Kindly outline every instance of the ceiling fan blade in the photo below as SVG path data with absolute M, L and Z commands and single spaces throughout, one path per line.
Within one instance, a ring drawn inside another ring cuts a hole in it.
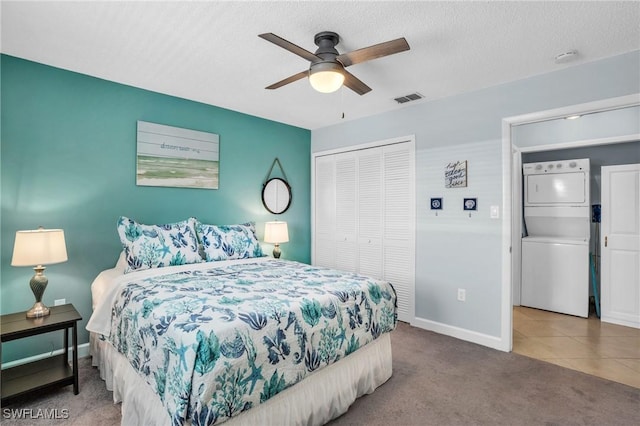
M 260 37 L 277 45 L 299 56 L 312 62 L 316 62 L 322 59 L 321 58 L 303 48 L 300 47 L 272 33 L 265 33 L 263 34 L 259 34 L 259 38 Z
M 345 77 L 344 85 L 360 95 L 363 95 L 367 93 L 372 90 L 372 89 L 352 74 L 345 70 L 342 71 Z
M 306 70 L 305 70 L 280 81 L 269 86 L 265 88 L 268 89 L 276 89 L 283 86 L 296 81 L 303 78 L 308 77 L 310 71 Z
M 374 45 L 339 55 L 335 58 L 342 63 L 346 67 L 356 64 L 405 51 L 410 49 L 405 37 Z

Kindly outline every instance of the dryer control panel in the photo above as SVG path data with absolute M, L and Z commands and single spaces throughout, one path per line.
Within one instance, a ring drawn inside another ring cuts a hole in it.
M 544 174 L 574 173 L 576 172 L 589 172 L 590 168 L 590 160 L 588 159 L 563 160 L 559 161 L 553 161 L 534 163 L 527 163 L 523 164 L 523 175 Z

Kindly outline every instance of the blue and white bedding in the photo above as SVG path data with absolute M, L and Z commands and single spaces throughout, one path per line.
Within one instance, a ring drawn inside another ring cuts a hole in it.
M 390 284 L 358 275 L 288 261 L 260 258 L 241 261 L 204 263 L 130 273 L 123 277 L 105 293 L 104 301 L 97 307 L 86 329 L 105 336 L 117 350 L 126 355 L 132 366 L 158 394 L 174 425 L 188 421 L 195 425 L 219 423 L 265 401 L 316 371 L 346 356 L 386 332 L 393 330 L 396 324 L 395 293 Z

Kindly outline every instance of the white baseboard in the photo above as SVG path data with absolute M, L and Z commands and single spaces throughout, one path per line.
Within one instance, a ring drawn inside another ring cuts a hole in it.
M 33 356 L 12 361 L 2 364 L 2 369 L 6 369 L 15 366 L 24 364 L 46 358 L 52 356 L 63 354 L 63 349 L 61 349 Z M 89 356 L 89 343 L 86 343 L 78 345 L 78 358 L 81 358 Z M 73 348 L 69 347 L 70 357 L 72 356 Z
M 640 322 L 634 320 L 630 320 L 623 318 L 610 317 L 605 314 L 601 316 L 601 322 L 604 322 L 619 325 L 633 328 L 640 329 Z
M 503 342 L 501 338 L 445 324 L 417 317 L 410 324 L 414 326 L 441 334 L 489 347 L 500 351 L 509 352 L 508 343 Z

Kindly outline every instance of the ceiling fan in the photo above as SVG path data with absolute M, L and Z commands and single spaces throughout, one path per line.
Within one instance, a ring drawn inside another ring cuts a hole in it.
M 335 48 L 340 39 L 336 32 L 324 31 L 315 35 L 314 42 L 318 47 L 314 54 L 272 33 L 259 34 L 259 37 L 271 42 L 311 62 L 309 69 L 293 75 L 269 86 L 265 89 L 275 89 L 308 76 L 312 87 L 318 91 L 325 93 L 330 93 L 339 89 L 343 84 L 360 95 L 364 95 L 372 89 L 344 68 L 353 65 L 411 49 L 404 37 L 341 54 Z

